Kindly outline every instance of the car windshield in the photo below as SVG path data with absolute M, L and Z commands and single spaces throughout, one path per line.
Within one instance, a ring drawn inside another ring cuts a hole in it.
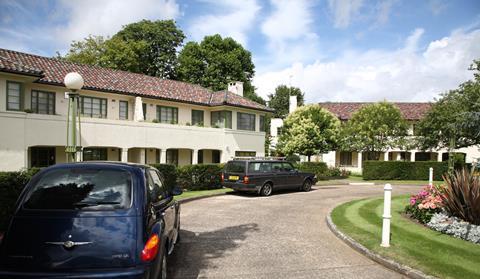
M 131 199 L 131 188 L 132 181 L 130 173 L 124 170 L 77 168 L 70 168 L 68 169 L 59 169 L 48 172 L 41 177 L 31 189 L 24 204 L 24 208 L 31 209 L 86 210 L 104 210 L 129 208 Z
M 231 161 L 226 164 L 225 169 L 226 172 L 241 173 L 245 173 L 245 162 L 243 161 Z

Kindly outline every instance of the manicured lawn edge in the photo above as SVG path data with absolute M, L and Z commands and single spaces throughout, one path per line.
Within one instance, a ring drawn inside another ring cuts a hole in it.
M 380 264 L 388 268 L 411 278 L 418 279 L 423 279 L 427 278 L 430 279 L 435 277 L 427 275 L 420 271 L 399 263 L 389 258 L 384 257 L 371 251 L 362 245 L 343 233 L 337 229 L 336 225 L 332 222 L 331 215 L 332 211 L 330 211 L 326 218 L 326 222 L 328 227 L 337 237 L 343 241 L 348 245 L 360 253 Z
M 194 195 L 196 196 L 182 198 L 181 195 L 176 198 L 177 201 L 182 204 L 201 199 L 218 196 L 223 195 L 233 190 L 227 188 L 223 188 L 221 189 L 210 190 L 194 191 L 190 191 L 185 193 L 190 193 L 199 192 L 198 195 Z

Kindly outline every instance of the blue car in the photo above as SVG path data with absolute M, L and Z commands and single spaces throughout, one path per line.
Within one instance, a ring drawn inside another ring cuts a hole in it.
M 180 222 L 180 206 L 172 197 L 182 193 L 178 188 L 170 189 L 165 185 L 163 176 L 157 169 L 143 165 L 109 162 L 91 162 L 56 165 L 42 170 L 27 184 L 18 201 L 15 213 L 0 244 L 0 278 L 167 278 L 167 257 L 173 250 L 175 243 L 179 240 Z

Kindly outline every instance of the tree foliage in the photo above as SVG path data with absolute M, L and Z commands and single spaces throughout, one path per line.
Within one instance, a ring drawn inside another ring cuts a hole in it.
M 309 160 L 312 155 L 328 152 L 336 147 L 338 130 L 340 123 L 338 119 L 331 113 L 318 105 L 307 105 L 299 108 L 285 119 L 282 131 L 276 148 L 286 155 L 290 155 L 295 153 L 308 156 Z
M 269 100 L 269 107 L 275 109 L 274 117 L 279 118 L 284 118 L 288 115 L 289 111 L 289 96 L 297 96 L 297 105 L 301 107 L 304 103 L 304 94 L 299 88 L 295 87 L 289 87 L 285 85 L 280 85 L 275 88 L 275 93 L 268 96 Z
M 421 149 L 438 148 L 461 148 L 480 144 L 480 60 L 476 60 L 470 68 L 471 70 L 475 70 L 474 79 L 461 84 L 458 88 L 445 93 L 436 103 L 432 104 L 432 107 L 423 119 L 416 125 L 418 145 Z M 453 146 L 450 145 L 453 141 Z
M 399 109 L 391 103 L 385 102 L 376 103 L 364 106 L 354 113 L 349 121 L 345 123 L 342 128 L 340 137 L 341 141 L 341 149 L 351 151 L 366 152 L 368 160 L 378 160 L 379 153 L 388 149 L 403 146 L 405 143 L 405 137 L 407 134 L 408 126 L 406 122 L 403 118 Z
M 179 80 L 188 82 L 198 84 L 216 91 L 226 90 L 229 82 L 240 81 L 244 83 L 244 96 L 260 103 L 265 104 L 264 100 L 255 93 L 251 81 L 255 73 L 250 51 L 246 50 L 237 42 L 233 39 L 228 37 L 223 39 L 219 34 L 211 36 L 206 36 L 200 43 L 194 42 L 188 42 L 179 54 L 178 61 L 179 64 L 177 70 Z
M 70 50 L 64 57 L 59 57 L 70 61 L 85 64 L 94 65 L 133 72 L 165 78 L 175 78 L 175 70 L 177 63 L 177 49 L 181 46 L 185 36 L 182 31 L 178 28 L 173 20 L 160 20 L 156 21 L 142 20 L 142 21 L 126 25 L 126 26 L 111 38 L 105 38 L 101 36 L 90 36 L 81 41 L 73 41 Z

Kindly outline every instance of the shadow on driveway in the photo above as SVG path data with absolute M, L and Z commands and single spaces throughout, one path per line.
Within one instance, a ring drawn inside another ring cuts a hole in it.
M 173 253 L 168 260 L 168 278 L 197 278 L 203 269 L 214 269 L 211 263 L 213 259 L 220 258 L 226 253 L 235 249 L 241 245 L 241 242 L 247 238 L 249 233 L 259 231 L 257 224 L 252 223 L 228 227 L 213 231 L 197 233 L 185 230 L 180 230 L 181 242 L 177 244 Z

